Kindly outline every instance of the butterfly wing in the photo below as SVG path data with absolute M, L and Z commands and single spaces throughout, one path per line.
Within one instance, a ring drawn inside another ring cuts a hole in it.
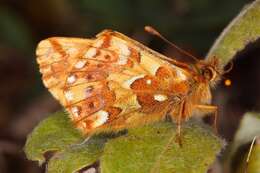
M 96 39 L 63 38 L 57 37 L 46 39 L 39 43 L 36 53 L 38 62 L 40 66 L 40 70 L 44 84 L 56 99 L 67 109 L 74 124 L 86 134 L 93 133 L 98 131 L 117 130 L 148 123 L 159 120 L 164 118 L 170 106 L 178 104 L 178 99 L 188 91 L 188 86 L 187 82 L 188 74 L 182 69 L 167 62 L 167 58 L 160 54 L 155 52 L 139 43 L 119 33 L 110 31 L 105 31 L 97 35 Z

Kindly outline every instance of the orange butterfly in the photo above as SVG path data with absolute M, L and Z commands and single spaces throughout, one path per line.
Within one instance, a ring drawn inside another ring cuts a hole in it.
M 40 42 L 36 50 L 37 58 L 42 76 L 43 82 L 52 94 L 66 109 L 70 113 L 70 117 L 72 121 L 77 128 L 81 129 L 84 134 L 91 135 L 95 133 L 109 131 L 116 131 L 162 120 L 168 115 L 177 123 L 179 137 L 182 122 L 190 118 L 196 111 L 204 114 L 214 112 L 215 118 L 217 115 L 217 107 L 210 105 L 211 99 L 210 87 L 219 79 L 222 73 L 217 59 L 213 58 L 207 61 L 203 60 L 198 61 L 194 64 L 186 64 L 167 57 L 156 52 L 120 33 L 108 30 L 105 30 L 92 39 L 53 37 Z

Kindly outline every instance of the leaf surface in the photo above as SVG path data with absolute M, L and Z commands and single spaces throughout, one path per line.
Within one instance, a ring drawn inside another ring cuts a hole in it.
M 260 36 L 260 0 L 257 0 L 252 3 L 244 7 L 244 8 L 233 20 L 224 30 L 215 42 L 211 48 L 207 56 L 207 58 L 214 56 L 218 57 L 222 60 L 222 64 L 225 65 L 240 51 L 244 49 L 248 44 L 256 41 Z
M 101 160 L 101 167 L 102 173 L 122 172 L 135 173 L 170 173 L 174 172 L 191 173 L 203 173 L 207 171 L 208 167 L 212 164 L 215 159 L 216 154 L 220 151 L 222 144 L 221 140 L 211 133 L 209 129 L 198 123 L 188 123 L 182 128 L 183 132 L 182 148 L 176 141 L 176 129 L 173 123 L 167 122 L 162 123 L 158 123 L 140 128 L 130 129 L 128 134 L 109 141 L 106 145 Z

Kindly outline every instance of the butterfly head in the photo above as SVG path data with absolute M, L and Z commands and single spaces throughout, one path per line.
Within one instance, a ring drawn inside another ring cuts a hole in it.
M 196 73 L 197 71 L 198 80 L 202 82 L 207 82 L 205 83 L 213 84 L 214 85 L 221 77 L 223 73 L 223 70 L 221 70 L 219 60 L 215 57 L 212 58 L 208 60 L 202 60 L 198 61 L 195 65 Z

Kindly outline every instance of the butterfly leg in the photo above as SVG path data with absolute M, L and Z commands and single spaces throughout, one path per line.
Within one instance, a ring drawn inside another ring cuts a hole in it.
M 182 146 L 181 131 L 181 127 L 182 119 L 184 111 L 185 100 L 184 102 L 183 100 L 180 104 L 180 107 L 178 111 L 177 117 L 176 118 L 176 114 L 175 110 L 172 110 L 170 114 L 173 120 L 174 118 L 177 124 L 177 129 L 176 138 L 177 144 L 178 142 L 180 146 Z
M 216 135 L 218 132 L 217 128 L 218 112 L 218 108 L 217 106 L 209 105 L 195 105 L 196 108 L 203 111 L 203 112 L 214 113 L 214 128 Z

